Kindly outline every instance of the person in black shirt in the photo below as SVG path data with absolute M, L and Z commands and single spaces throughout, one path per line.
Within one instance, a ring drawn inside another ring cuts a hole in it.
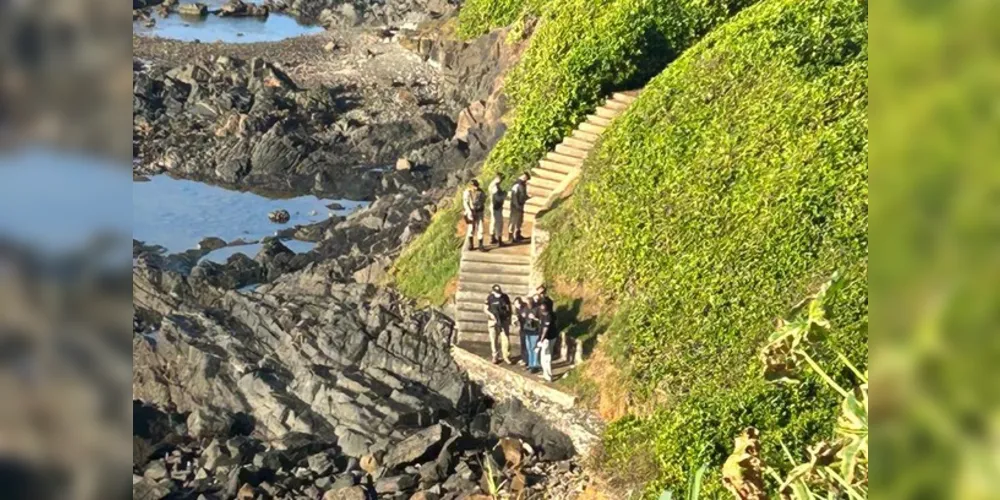
M 552 370 L 552 353 L 558 334 L 554 316 L 548 303 L 542 301 L 539 305 L 539 311 L 538 318 L 540 334 L 541 365 L 544 379 L 549 382 L 553 381 Z
M 501 286 L 494 284 L 491 292 L 487 297 L 484 304 L 484 309 L 488 316 L 488 328 L 492 359 L 495 364 L 500 363 L 500 354 L 507 364 L 512 364 L 510 359 L 509 330 L 512 314 L 512 308 L 509 296 L 502 292 Z
M 543 304 L 545 304 L 550 312 L 554 312 L 554 305 L 553 301 L 547 294 L 547 288 L 543 285 L 541 285 L 536 288 L 535 294 L 532 298 L 536 306 Z

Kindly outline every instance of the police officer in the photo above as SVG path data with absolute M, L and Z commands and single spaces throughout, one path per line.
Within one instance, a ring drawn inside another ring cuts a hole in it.
M 483 244 L 483 231 L 482 224 L 484 215 L 486 199 L 486 195 L 481 189 L 478 180 L 472 179 L 469 186 L 463 193 L 463 209 L 464 215 L 467 225 L 467 249 L 471 251 L 474 247 L 473 242 L 474 235 L 478 240 L 480 251 L 485 251 Z
M 524 172 L 517 180 L 511 188 L 509 193 L 510 203 L 510 209 L 509 238 L 511 242 L 522 242 L 524 239 L 521 233 L 525 205 L 528 198 L 527 189 L 527 183 L 531 177 L 528 172 Z
M 489 186 L 488 190 L 492 211 L 491 211 L 490 244 L 503 246 L 502 234 L 503 232 L 503 207 L 507 192 L 500 186 L 503 179 L 502 175 L 498 173 Z
M 512 308 L 509 296 L 502 291 L 500 285 L 494 284 L 491 292 L 485 300 L 484 308 L 488 316 L 488 326 L 492 360 L 496 364 L 500 364 L 500 354 L 507 364 L 512 364 L 510 358 L 509 331 L 512 315 Z

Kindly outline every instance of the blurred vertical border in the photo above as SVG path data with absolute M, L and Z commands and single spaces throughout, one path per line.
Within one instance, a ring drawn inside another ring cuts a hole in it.
M 126 6 L 112 0 L 1 0 L 0 5 L 0 499 L 123 499 L 130 490 L 127 472 L 131 455 L 129 443 L 131 362 L 128 333 L 130 294 L 127 246 L 131 224 L 131 194 L 127 111 L 131 85 L 131 59 Z
M 871 60 L 871 147 L 875 195 L 872 206 L 871 296 L 876 302 L 871 315 L 876 326 L 871 338 L 871 401 L 874 426 L 871 488 L 884 498 L 973 499 L 1000 498 L 1000 346 L 998 290 L 1000 286 L 1000 78 L 1000 1 L 892 1 L 875 4 L 870 45 L 878 52 Z

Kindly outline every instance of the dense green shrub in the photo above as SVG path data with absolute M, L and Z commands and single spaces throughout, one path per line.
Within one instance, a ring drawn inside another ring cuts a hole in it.
M 532 167 L 545 153 L 574 127 L 611 91 L 639 87 L 700 37 L 754 0 L 510 0 L 500 1 L 478 0 L 465 3 L 460 14 L 459 33 L 476 34 L 512 21 L 525 10 L 538 11 L 541 20 L 522 59 L 505 79 L 505 90 L 514 105 L 513 120 L 505 135 L 490 154 L 480 176 L 484 181 L 499 171 L 511 178 L 516 173 Z M 441 295 L 448 280 L 440 273 L 434 284 L 421 274 L 421 266 L 411 266 L 407 269 L 396 268 L 396 278 L 403 288 L 428 290 L 425 298 Z M 433 227 L 411 245 L 418 247 L 458 247 L 460 242 L 453 232 Z M 425 261 L 421 264 L 436 270 L 458 267 L 458 253 L 418 249 L 412 255 L 453 259 L 453 263 Z M 434 225 L 458 218 L 457 212 L 451 217 L 441 217 Z M 415 281 L 429 286 L 411 286 Z
M 413 298 L 418 298 L 426 302 L 437 305 L 443 304 L 446 298 L 444 294 L 446 284 L 458 274 L 461 251 L 461 240 L 455 235 L 460 218 L 460 212 L 453 208 L 446 208 L 436 215 L 427 231 L 420 236 L 425 244 L 412 244 L 407 247 L 397 260 L 393 271 L 396 285 L 406 296 Z
M 458 35 L 464 38 L 473 38 L 487 33 L 492 29 L 511 25 L 521 16 L 534 12 L 539 12 L 540 8 L 550 0 L 466 0 L 463 4 L 459 13 Z
M 772 453 L 779 438 L 794 447 L 815 441 L 830 429 L 837 399 L 808 383 L 795 389 L 766 386 L 753 372 L 756 351 L 785 311 L 838 269 L 848 282 L 832 305 L 833 343 L 859 365 L 867 365 L 867 6 L 854 0 L 765 0 L 711 33 L 656 77 L 626 115 L 617 120 L 587 163 L 576 198 L 559 214 L 561 231 L 554 233 L 550 251 L 572 258 L 546 258 L 548 274 L 588 280 L 619 299 L 619 311 L 608 346 L 632 382 L 631 392 L 638 398 L 663 405 L 653 416 L 615 424 L 606 438 L 611 464 L 626 464 L 638 444 L 653 437 L 659 470 L 654 485 L 680 484 L 691 470 L 710 458 L 718 466 L 734 435 L 746 424 L 760 427 Z

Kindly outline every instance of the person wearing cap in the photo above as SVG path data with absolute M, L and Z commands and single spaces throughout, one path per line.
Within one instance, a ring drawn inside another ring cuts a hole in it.
M 486 199 L 486 195 L 480 187 L 479 182 L 474 179 L 470 181 L 469 186 L 463 193 L 463 210 L 467 228 L 466 234 L 468 250 L 473 250 L 474 237 L 478 238 L 479 250 L 486 251 L 483 242 L 483 229 L 482 225 L 485 209 Z
M 527 183 L 531 178 L 530 173 L 524 172 L 511 187 L 509 194 L 510 203 L 509 240 L 513 243 L 524 241 L 525 238 L 521 235 L 525 205 L 528 199 L 527 187 Z
M 508 364 L 512 364 L 510 357 L 509 330 L 512 313 L 511 302 L 507 294 L 503 293 L 501 286 L 494 283 L 491 292 L 485 300 L 484 308 L 488 316 L 488 330 L 493 364 L 499 364 L 501 359 Z

